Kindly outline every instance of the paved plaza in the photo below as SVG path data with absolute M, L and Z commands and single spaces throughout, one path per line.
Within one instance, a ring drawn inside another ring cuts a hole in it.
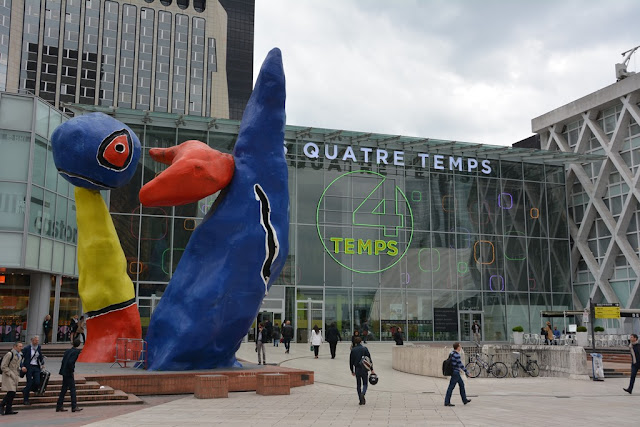
M 552 426 L 579 425 L 583 426 L 636 425 L 640 416 L 640 394 L 629 395 L 621 390 L 628 385 L 628 378 L 608 379 L 602 382 L 553 378 L 488 378 L 466 379 L 468 397 L 473 401 L 463 406 L 457 388 L 451 401 L 457 406 L 450 408 L 442 406 L 449 380 L 418 376 L 395 371 L 391 367 L 391 343 L 369 343 L 370 348 L 380 383 L 369 387 L 366 406 L 359 406 L 354 381 L 348 370 L 349 344 L 339 344 L 337 359 L 330 359 L 328 344 L 322 345 L 319 359 L 314 359 L 308 345 L 293 344 L 291 354 L 284 354 L 284 348 L 267 345 L 267 362 L 294 368 L 315 370 L 315 385 L 292 388 L 290 396 L 260 396 L 252 392 L 230 393 L 227 399 L 199 400 L 192 396 L 144 397 L 146 404 L 120 408 L 102 407 L 87 407 L 84 412 L 58 414 L 51 410 L 42 409 L 23 411 L 13 419 L 3 417 L 0 421 L 18 426 L 36 425 L 157 426 L 211 425 L 238 426 L 347 426 L 459 425 L 470 426 Z M 242 344 L 237 357 L 253 362 L 257 359 L 253 343 Z

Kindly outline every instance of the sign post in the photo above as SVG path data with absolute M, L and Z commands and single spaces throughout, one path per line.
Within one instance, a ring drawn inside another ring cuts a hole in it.
M 602 304 L 595 304 L 595 319 L 620 319 L 620 307 L 619 303 L 604 303 Z

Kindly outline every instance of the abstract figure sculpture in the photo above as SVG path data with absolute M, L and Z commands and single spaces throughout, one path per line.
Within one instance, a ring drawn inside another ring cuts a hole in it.
M 135 173 L 141 149 L 139 139 L 132 130 L 117 120 L 100 112 L 74 118 L 57 127 L 52 136 L 53 158 L 59 173 L 75 186 L 75 197 L 77 210 L 78 242 L 79 293 L 87 318 L 87 339 L 78 361 L 84 362 L 114 362 L 116 338 L 141 338 L 141 324 L 133 284 L 127 273 L 127 262 L 110 215 L 99 190 L 116 188 L 126 184 Z
M 194 231 L 168 286 L 152 316 L 147 336 L 149 370 L 183 370 L 237 366 L 235 354 L 258 312 L 263 298 L 279 274 L 287 258 L 289 221 L 288 174 L 284 153 L 285 101 L 285 81 L 280 51 L 274 48 L 267 56 L 244 114 L 232 158 L 191 141 L 170 149 L 153 151 L 152 158 L 172 164 L 140 191 L 140 199 L 146 204 L 173 202 L 179 204 L 200 199 L 222 188 L 222 192 L 201 223 Z M 207 187 L 207 191 L 184 194 L 187 189 Z M 202 155 L 209 159 L 204 165 L 196 160 Z M 228 185 L 229 167 L 233 167 L 233 177 Z M 158 187 L 153 181 L 164 182 Z

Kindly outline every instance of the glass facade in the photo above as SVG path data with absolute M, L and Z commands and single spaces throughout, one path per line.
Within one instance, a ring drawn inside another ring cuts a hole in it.
M 173 53 L 173 79 L 172 102 L 171 113 L 185 113 L 187 73 L 188 43 L 189 35 L 189 16 L 181 14 L 176 14 L 175 17 Z
M 114 102 L 114 91 L 115 87 L 116 63 L 118 28 L 119 3 L 108 0 L 104 2 L 104 15 L 102 39 L 101 67 L 100 76 L 100 88 L 99 105 L 112 106 Z
M 121 39 L 119 48 L 120 54 L 119 75 L 118 96 L 118 106 L 126 108 L 132 108 L 133 104 L 134 68 L 136 36 L 137 24 L 136 26 L 137 16 L 137 10 L 136 6 L 125 4 L 123 6 Z
M 50 140 L 53 130 L 68 118 L 42 100 L 29 96 L 12 95 L 0 92 L 0 186 L 0 329 L 2 333 L 0 341 L 14 341 L 27 324 L 30 298 L 42 289 L 42 281 L 51 282 L 51 303 L 41 309 L 50 311 L 52 318 L 57 319 L 54 313 L 57 282 L 63 286 L 57 293 L 61 310 L 66 307 L 75 313 L 80 312 L 77 284 L 78 271 L 76 259 L 77 239 L 76 207 L 72 187 L 59 176 L 53 160 Z M 76 284 L 74 289 L 66 284 L 70 282 Z M 37 325 L 43 319 L 35 319 Z M 36 296 L 35 302 L 43 301 Z
M 472 319 L 480 319 L 485 340 L 507 341 L 513 326 L 521 325 L 527 331 L 539 331 L 541 310 L 572 309 L 569 248 L 562 165 L 509 161 L 496 158 L 470 158 L 434 149 L 430 143 L 380 143 L 381 134 L 328 143 L 332 131 L 305 134 L 297 128 L 287 128 L 286 141 L 291 206 L 290 253 L 283 271 L 264 302 L 261 315 L 293 320 L 298 340 L 305 340 L 308 327 L 336 323 L 344 338 L 350 336 L 354 329 L 367 329 L 374 340 L 390 340 L 396 327 L 402 327 L 408 340 L 454 340 L 466 337 Z M 185 116 L 185 125 L 176 129 L 174 117 L 152 115 L 153 122 L 145 125 L 141 113 L 119 109 L 115 116 L 129 125 L 141 138 L 144 153 L 132 182 L 110 193 L 110 209 L 127 258 L 145 324 L 171 277 L 193 230 L 200 222 L 217 195 L 186 206 L 145 208 L 139 204 L 138 190 L 167 166 L 152 161 L 147 152 L 152 147 L 167 147 L 195 138 L 223 152 L 231 152 L 237 135 L 237 122 L 217 120 L 215 124 L 203 118 Z

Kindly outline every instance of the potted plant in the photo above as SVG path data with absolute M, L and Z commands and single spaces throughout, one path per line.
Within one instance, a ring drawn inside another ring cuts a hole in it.
M 605 330 L 604 328 L 600 326 L 596 326 L 595 328 L 594 326 L 594 332 L 604 332 Z
M 588 346 L 588 337 L 587 328 L 584 326 L 578 326 L 577 329 L 576 337 L 577 343 L 579 346 L 586 347 Z
M 522 345 L 524 342 L 524 330 L 522 326 L 516 326 L 512 328 L 513 334 L 514 344 L 518 345 Z

